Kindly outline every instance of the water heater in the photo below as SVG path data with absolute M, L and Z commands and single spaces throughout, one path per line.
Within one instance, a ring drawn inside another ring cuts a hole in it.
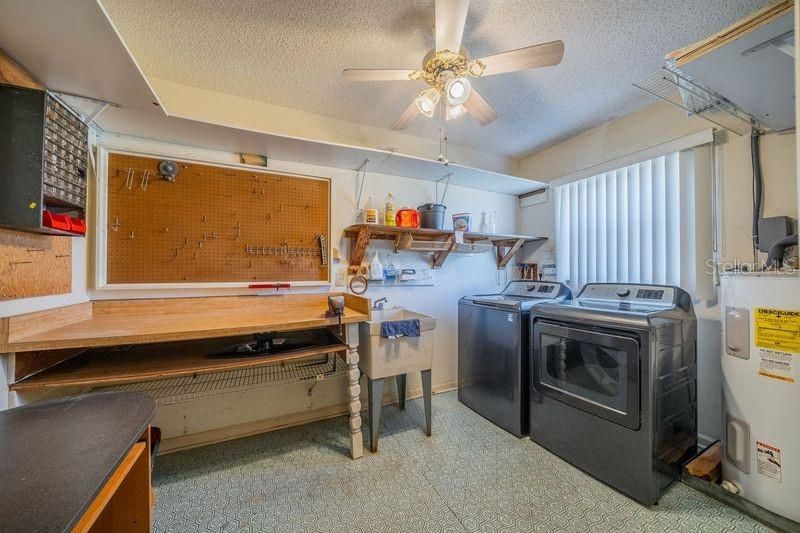
M 723 390 L 723 436 L 722 479 L 739 489 L 740 496 L 778 514 L 800 522 L 800 396 L 800 279 L 797 275 L 769 273 L 723 275 L 722 280 L 723 331 L 724 339 L 721 365 Z

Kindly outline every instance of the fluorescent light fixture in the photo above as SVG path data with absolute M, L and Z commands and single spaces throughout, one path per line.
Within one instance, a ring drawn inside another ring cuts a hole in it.
M 429 118 L 433 117 L 438 103 L 442 94 L 435 88 L 432 87 L 422 92 L 415 100 L 414 102 L 419 111 L 424 115 Z

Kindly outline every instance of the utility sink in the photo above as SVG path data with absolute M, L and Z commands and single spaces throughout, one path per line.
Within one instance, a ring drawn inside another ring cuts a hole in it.
M 433 347 L 433 336 L 437 318 L 401 308 L 383 310 L 373 310 L 371 321 L 359 323 L 359 350 L 361 370 L 371 379 L 375 379 L 428 370 L 432 367 Z M 387 321 L 407 320 L 417 318 L 420 322 L 420 337 L 381 338 L 380 334 L 382 322 Z
M 421 332 L 433 330 L 436 325 L 436 319 L 437 318 L 401 308 L 395 308 L 383 310 L 372 310 L 372 320 L 368 322 L 369 326 L 369 333 L 371 336 L 380 335 L 381 323 L 385 321 L 394 321 L 414 319 L 419 319 Z
M 370 449 L 373 453 L 377 452 L 379 430 L 385 378 L 395 377 L 397 384 L 399 409 L 405 409 L 406 378 L 409 373 L 420 372 L 423 391 L 426 423 L 425 432 L 430 437 L 432 422 L 432 380 L 431 373 L 433 354 L 433 338 L 437 318 L 401 308 L 391 308 L 383 310 L 373 310 L 371 321 L 359 323 L 359 365 L 361 372 L 367 376 L 368 390 L 370 437 Z M 396 338 L 381 338 L 381 323 L 388 321 L 418 319 L 420 324 L 420 335 L 416 337 L 403 336 Z

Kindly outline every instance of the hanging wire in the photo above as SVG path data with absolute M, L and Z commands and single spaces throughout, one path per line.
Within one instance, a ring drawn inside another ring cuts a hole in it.
M 356 216 L 359 216 L 361 212 L 361 202 L 365 180 L 367 165 L 370 159 L 365 159 L 364 161 L 355 171 L 356 180 L 357 184 L 356 207 Z M 359 174 L 361 172 L 361 179 L 360 184 L 358 184 Z
M 454 172 L 451 172 L 435 181 L 435 195 L 436 203 L 444 204 L 444 200 L 450 183 L 450 179 Z M 444 190 L 440 201 L 438 194 L 439 185 L 442 181 L 446 181 L 445 182 Z
M 444 98 L 440 100 L 439 115 L 440 120 L 439 133 L 439 155 L 437 160 L 447 166 L 449 165 L 449 161 L 448 157 L 447 148 L 448 141 L 447 137 L 445 100 Z
M 711 155 L 710 159 L 711 173 L 711 205 L 712 215 L 711 219 L 712 229 L 712 256 L 713 264 L 712 285 L 717 288 L 721 282 L 719 275 L 720 249 L 719 245 L 721 236 L 718 221 L 720 216 L 719 187 L 719 177 L 717 169 L 717 139 L 718 131 L 713 129 L 710 149 Z

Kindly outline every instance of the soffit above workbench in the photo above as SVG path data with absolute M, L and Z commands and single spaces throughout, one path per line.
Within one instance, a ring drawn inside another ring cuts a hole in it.
M 60 0 L 8 0 L 0 4 L 0 48 L 32 74 L 35 79 L 50 90 L 75 94 L 103 100 L 130 108 L 163 114 L 157 96 L 108 17 L 103 6 L 95 0 L 64 1 Z

